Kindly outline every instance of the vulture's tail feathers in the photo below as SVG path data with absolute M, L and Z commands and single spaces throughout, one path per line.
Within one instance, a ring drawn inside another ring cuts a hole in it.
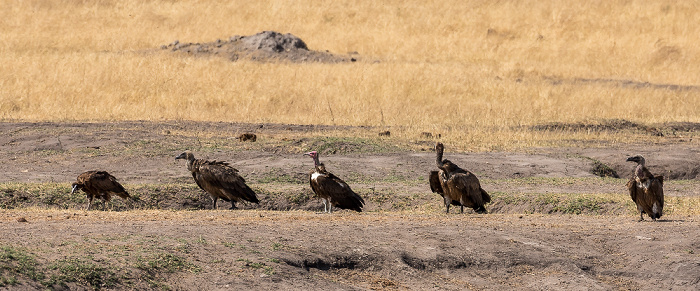
M 245 185 L 241 192 L 242 192 L 243 196 L 242 196 L 244 200 L 254 203 L 258 204 L 259 203 L 259 199 L 257 198 L 256 194 L 249 186 Z
M 481 206 L 479 207 L 475 209 L 474 209 L 476 213 L 483 214 L 487 214 L 488 212 L 485 208 L 484 206 Z
M 358 212 L 362 212 L 362 209 L 365 203 L 365 202 L 362 197 L 357 194 L 353 192 L 354 195 L 349 196 L 336 206 L 342 209 L 348 209 L 353 210 Z
M 133 198 L 128 194 L 128 192 L 127 191 L 124 191 L 120 192 L 112 192 L 116 195 L 123 199 Z
M 489 203 L 491 202 L 491 198 L 489 194 L 484 190 L 480 188 L 481 193 L 483 202 L 485 203 Z M 483 206 L 482 207 L 483 209 Z

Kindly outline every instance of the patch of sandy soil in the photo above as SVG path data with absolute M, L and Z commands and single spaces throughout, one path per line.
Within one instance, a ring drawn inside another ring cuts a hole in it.
M 275 212 L 253 210 L 232 212 L 221 210 L 189 212 L 92 212 L 88 214 L 57 211 L 26 216 L 28 222 L 20 223 L 14 219 L 18 212 L 4 212 L 0 215 L 1 243 L 42 251 L 47 255 L 41 259 L 49 261 L 90 254 L 97 261 L 115 261 L 112 272 L 132 279 L 128 286 L 115 286 L 121 289 L 150 288 L 139 269 L 122 275 L 118 266 L 132 266 L 149 251 L 175 254 L 186 258 L 200 270 L 179 272 L 163 278 L 163 284 L 174 289 L 222 290 L 237 289 L 300 289 L 311 290 L 404 289 L 481 290 L 504 289 L 535 290 L 595 290 L 660 288 L 674 290 L 697 290 L 700 279 L 699 234 L 697 217 L 672 217 L 656 223 L 638 223 L 631 219 L 605 216 L 485 215 L 374 213 L 357 214 L 345 212 L 332 215 L 315 214 L 307 211 Z M 26 287 L 39 287 L 28 281 Z
M 700 222 L 696 216 L 664 215 L 662 222 L 637 222 L 634 215 L 548 215 L 494 212 L 490 214 L 393 211 L 371 202 L 364 213 L 342 211 L 324 216 L 311 211 L 227 210 L 172 211 L 154 210 L 124 211 L 86 211 L 74 209 L 0 209 L 0 244 L 31 249 L 43 263 L 75 256 L 90 258 L 116 266 L 115 272 L 129 279 L 114 289 L 153 288 L 140 269 L 133 269 L 134 261 L 146 251 L 165 252 L 187 258 L 199 270 L 160 274 L 159 281 L 174 289 L 226 290 L 231 289 L 448 289 L 599 290 L 657 288 L 676 290 L 698 290 L 700 286 Z M 190 122 L 41 123 L 0 122 L 0 158 L 4 161 L 0 171 L 0 182 L 56 182 L 70 184 L 83 170 L 106 169 L 126 185 L 159 184 L 193 184 L 183 162 L 173 158 L 187 148 L 204 158 L 230 161 L 249 182 L 259 187 L 306 189 L 306 175 L 313 164 L 302 153 L 320 145 L 304 135 L 338 129 L 334 127 L 293 125 Z M 537 148 L 519 152 L 454 153 L 447 144 L 446 157 L 477 174 L 488 192 L 574 193 L 625 193 L 623 178 L 619 182 L 523 184 L 519 178 L 558 177 L 594 177 L 591 160 L 597 160 L 615 170 L 622 177 L 629 177 L 634 166 L 624 160 L 632 154 L 646 155 L 651 172 L 667 175 L 671 180 L 686 179 L 689 186 L 667 187 L 666 196 L 700 197 L 697 185 L 700 156 L 698 141 L 671 141 L 664 144 L 616 145 L 605 148 Z M 435 166 L 433 152 L 393 149 L 375 151 L 349 143 L 347 152 L 324 151 L 321 158 L 332 172 L 350 182 L 353 188 L 364 192 L 389 190 L 393 193 L 429 193 L 429 187 L 419 181 Z M 240 142 L 235 138 L 242 132 L 256 132 L 258 142 Z M 266 184 L 262 180 L 283 176 L 288 183 Z M 36 282 L 24 282 L 19 287 L 39 288 Z M 396 177 L 404 182 L 394 183 L 388 177 Z M 373 128 L 356 128 L 360 130 L 380 132 Z M 436 210 L 441 202 L 435 194 Z M 84 288 L 72 282 L 68 287 Z M 28 222 L 17 222 L 21 216 Z

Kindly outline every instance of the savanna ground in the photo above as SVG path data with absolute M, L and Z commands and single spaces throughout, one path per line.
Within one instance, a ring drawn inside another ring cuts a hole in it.
M 6 1 L 0 9 L 0 116 L 0 288 L 13 289 L 529 289 L 656 289 L 698 290 L 700 284 L 700 138 L 700 89 L 697 4 L 672 1 L 585 1 L 572 5 L 555 1 L 386 1 L 380 5 L 372 1 L 64 1 Z M 432 148 L 437 140 L 446 143 L 446 157 L 476 174 L 493 198 L 488 214 L 445 212 L 439 196 L 429 191 L 426 173 L 435 167 Z M 182 161 L 173 158 L 187 148 L 199 157 L 228 161 L 239 170 L 261 199 L 260 205 L 242 205 L 241 210 L 211 210 L 211 201 L 193 182 Z M 322 206 L 306 185 L 312 161 L 300 154 L 317 149 L 330 170 L 347 181 L 368 202 L 363 213 L 340 211 L 331 215 L 315 214 Z M 640 222 L 624 186 L 633 166 L 624 160 L 635 153 L 644 155 L 652 172 L 667 177 L 665 213 L 660 222 Z M 117 176 L 137 201 L 114 200 L 103 210 L 85 211 L 85 196 L 70 193 L 70 184 L 80 172 L 102 168 Z M 294 58 L 261 58 L 262 53 L 225 55 L 240 48 L 237 41 L 262 31 L 277 31 L 301 37 L 310 50 L 336 55 L 332 62 L 303 53 Z M 235 138 L 244 131 L 258 134 L 257 142 L 242 142 Z

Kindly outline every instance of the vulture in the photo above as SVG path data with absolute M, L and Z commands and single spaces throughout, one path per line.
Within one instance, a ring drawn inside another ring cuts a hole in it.
M 636 156 L 630 157 L 625 161 L 632 162 L 636 162 L 637 164 L 632 176 L 626 185 L 630 193 L 631 198 L 635 203 L 640 214 L 640 221 L 643 221 L 643 214 L 645 213 L 651 217 L 653 221 L 661 217 L 663 213 L 664 198 L 663 189 L 663 176 L 653 176 L 645 166 L 645 159 L 640 155 Z
M 107 201 L 111 200 L 112 195 L 116 195 L 124 199 L 132 198 L 114 176 L 105 171 L 88 171 L 81 174 L 77 177 L 76 182 L 72 183 L 72 188 L 71 195 L 81 189 L 87 194 L 88 202 L 87 210 L 90 210 L 94 198 L 100 198 L 103 202 L 103 208 Z
M 259 203 L 256 193 L 246 184 L 244 178 L 238 174 L 238 170 L 232 167 L 227 163 L 222 161 L 209 161 L 202 159 L 195 159 L 194 155 L 189 151 L 185 151 L 174 159 L 187 159 L 186 167 L 191 173 L 197 185 L 206 192 L 211 195 L 213 202 L 213 209 L 217 209 L 217 200 L 220 198 L 231 203 L 231 209 L 236 209 L 235 203 L 243 200 L 255 203 Z
M 361 212 L 365 202 L 359 195 L 352 190 L 348 184 L 341 179 L 326 170 L 324 164 L 319 162 L 319 154 L 315 151 L 303 154 L 310 156 L 314 161 L 315 168 L 309 175 L 310 186 L 315 194 L 321 198 L 324 205 L 324 212 L 331 213 L 333 206 L 343 209 L 349 209 Z
M 429 180 L 431 189 L 433 193 L 437 193 L 441 195 L 444 200 L 444 193 L 440 180 L 440 176 L 439 171 L 431 171 L 429 175 Z M 457 206 L 461 206 L 461 211 L 463 214 L 463 206 L 459 201 L 455 200 L 451 200 L 451 205 Z
M 451 205 L 460 206 L 462 214 L 465 206 L 472 208 L 476 212 L 481 214 L 488 213 L 483 204 L 491 202 L 491 198 L 486 191 L 481 188 L 478 178 L 472 173 L 461 168 L 448 160 L 443 160 L 444 145 L 438 142 L 435 147 L 437 156 L 436 161 L 439 171 L 431 171 L 429 175 L 429 180 L 432 192 L 440 194 L 443 198 L 447 214 Z

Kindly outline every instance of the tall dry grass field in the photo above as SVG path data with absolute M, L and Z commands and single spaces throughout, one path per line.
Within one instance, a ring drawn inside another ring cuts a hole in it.
M 550 122 L 596 122 L 606 119 L 625 119 L 644 124 L 681 121 L 700 122 L 700 5 L 690 1 L 369 1 L 67 1 L 4 1 L 0 5 L 0 117 L 4 120 L 195 120 L 321 124 L 399 126 L 399 136 L 410 136 L 413 132 L 438 131 L 465 148 L 495 149 L 509 144 L 544 145 L 562 138 L 556 134 L 519 131 L 517 127 Z M 335 64 L 233 62 L 217 58 L 192 58 L 157 49 L 175 40 L 183 42 L 208 42 L 236 35 L 249 35 L 265 30 L 291 33 L 303 39 L 311 49 L 340 53 L 359 52 L 361 60 L 355 63 Z

